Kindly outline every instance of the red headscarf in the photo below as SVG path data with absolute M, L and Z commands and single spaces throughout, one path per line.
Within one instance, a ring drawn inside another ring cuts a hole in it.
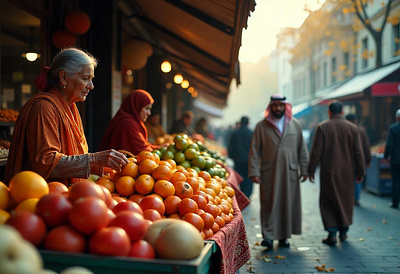
M 284 124 L 285 126 L 289 123 L 292 118 L 292 106 L 286 99 L 286 97 L 280 94 L 276 94 L 272 96 L 269 104 L 265 112 L 265 119 L 274 126 L 276 127 L 274 119 L 276 119 L 272 116 L 271 111 L 271 105 L 277 102 L 279 102 L 285 104 L 285 110 L 284 114 L 285 120 Z
M 151 144 L 148 143 L 147 130 L 143 121 L 141 120 L 140 115 L 142 108 L 149 104 L 154 103 L 154 100 L 150 94 L 144 90 L 140 89 L 132 91 L 130 95 L 123 101 L 119 110 L 111 121 L 107 128 L 100 145 L 101 150 L 110 148 L 127 150 L 135 154 Z M 129 128 L 121 127 L 121 122 L 129 123 Z M 136 138 L 128 138 L 129 134 L 134 134 Z M 141 136 L 140 138 L 136 136 Z

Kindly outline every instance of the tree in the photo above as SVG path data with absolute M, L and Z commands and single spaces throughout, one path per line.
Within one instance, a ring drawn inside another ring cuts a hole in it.
M 394 24 L 399 24 L 399 18 L 398 14 L 390 16 L 391 7 L 395 0 L 387 0 L 387 3 L 381 2 L 382 9 L 384 12 L 383 19 L 380 25 L 374 27 L 371 23 L 371 17 L 367 12 L 366 8 L 368 4 L 373 4 L 375 0 L 334 0 L 337 4 L 343 7 L 343 13 L 354 13 L 358 19 L 361 24 L 367 29 L 374 41 L 376 46 L 376 59 L 375 68 L 380 68 L 382 65 L 382 37 L 383 31 L 387 22 Z M 368 52 L 363 52 L 363 58 L 368 58 L 369 55 Z M 355 25 L 355 30 L 359 30 Z

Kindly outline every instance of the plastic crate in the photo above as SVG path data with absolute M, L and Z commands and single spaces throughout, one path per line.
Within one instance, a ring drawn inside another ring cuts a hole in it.
M 192 260 L 179 260 L 149 259 L 151 260 L 123 257 L 99 256 L 98 255 L 84 254 L 68 253 L 55 251 L 39 250 L 44 262 L 44 268 L 58 272 L 71 266 L 81 266 L 89 269 L 96 274 L 107 273 L 119 274 L 126 273 L 205 273 L 209 273 L 211 266 L 211 258 L 216 249 L 214 241 L 205 241 L 204 248 L 198 257 Z

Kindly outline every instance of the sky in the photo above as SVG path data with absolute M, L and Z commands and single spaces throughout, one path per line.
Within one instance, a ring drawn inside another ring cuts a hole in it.
M 276 48 L 276 36 L 279 32 L 281 28 L 290 27 L 299 28 L 306 18 L 308 13 L 304 11 L 306 3 L 313 10 L 319 8 L 318 0 L 256 0 L 257 4 L 254 11 L 248 19 L 248 27 L 242 32 L 242 45 L 239 52 L 239 56 L 241 75 L 241 83 L 237 88 L 235 79 L 232 83 L 226 106 L 223 110 L 223 116 L 212 121 L 214 125 L 227 127 L 229 125 L 235 124 L 244 114 L 250 118 L 250 127 L 252 127 L 262 118 L 270 96 L 278 90 L 276 73 L 270 69 L 268 56 Z
M 256 0 L 256 5 L 255 10 L 248 19 L 248 27 L 242 32 L 242 45 L 239 52 L 239 60 L 241 63 L 248 62 L 256 63 L 265 56 L 269 55 L 275 49 L 276 43 L 276 36 L 279 32 L 281 28 L 290 27 L 299 28 L 309 14 L 303 10 L 306 4 L 313 10 L 320 7 L 321 0 Z

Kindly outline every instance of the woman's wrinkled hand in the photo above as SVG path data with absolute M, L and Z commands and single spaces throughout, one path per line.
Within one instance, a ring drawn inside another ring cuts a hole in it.
M 249 178 L 255 183 L 260 184 L 261 182 L 261 177 L 259 176 L 254 176 Z
M 90 153 L 90 163 L 91 167 L 94 166 L 108 167 L 118 171 L 120 171 L 122 167 L 124 167 L 129 161 L 126 156 L 122 153 L 116 150 L 112 149 L 108 150 L 107 150 L 94 153 Z

